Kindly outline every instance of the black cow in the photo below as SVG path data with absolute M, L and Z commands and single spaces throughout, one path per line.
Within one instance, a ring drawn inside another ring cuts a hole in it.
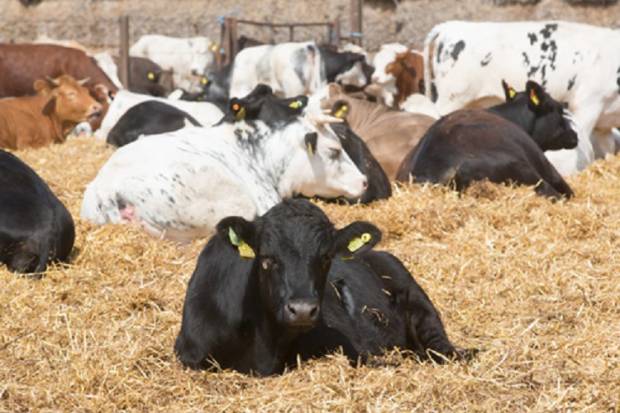
M 543 154 L 543 150 L 570 149 L 577 146 L 577 134 L 561 103 L 554 100 L 536 82 L 528 81 L 525 92 L 517 94 L 507 91 L 508 102 L 486 110 L 459 110 L 443 117 L 432 125 L 418 144 L 404 159 L 397 174 L 397 180 L 408 181 L 410 176 L 418 182 L 453 184 L 460 192 L 474 181 L 487 179 L 493 182 L 534 185 L 538 194 L 556 198 L 573 196 L 573 191 Z
M 414 350 L 422 354 L 434 354 L 437 359 L 467 357 L 473 353 L 456 349 L 449 341 L 438 313 L 427 296 L 397 259 L 388 253 L 371 252 L 372 247 L 381 239 L 381 233 L 373 224 L 357 221 L 337 231 L 321 210 L 306 200 L 296 199 L 282 202 L 251 223 L 237 216 L 225 218 L 217 226 L 217 231 L 200 254 L 196 268 L 188 284 L 181 328 L 175 344 L 175 351 L 182 364 L 194 369 L 208 368 L 214 362 L 222 368 L 231 368 L 241 372 L 267 375 L 281 372 L 298 353 L 305 357 L 319 356 L 340 346 L 352 359 L 382 352 L 396 346 Z
M 167 97 L 173 91 L 174 87 L 172 76 L 172 71 L 163 69 L 157 64 L 148 58 L 129 56 L 129 85 L 128 90 L 136 93 L 147 94 L 158 97 Z M 117 56 L 112 57 L 120 72 L 119 58 Z
M 49 261 L 67 261 L 74 244 L 75 230 L 73 219 L 65 207 L 48 186 L 29 166 L 10 153 L 0 150 L 0 262 L 4 263 L 12 271 L 22 273 L 35 273 L 39 275 L 46 270 Z
M 188 123 L 194 126 L 202 126 L 197 120 L 187 113 L 177 108 L 162 102 L 153 100 L 149 100 L 140 103 L 132 107 L 125 112 L 110 131 L 107 137 L 107 142 L 118 147 L 126 145 L 136 140 L 142 135 L 151 135 L 174 131 L 185 127 Z

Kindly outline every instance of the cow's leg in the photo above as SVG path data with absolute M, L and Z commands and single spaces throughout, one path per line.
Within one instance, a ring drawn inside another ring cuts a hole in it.
M 593 102 L 585 99 L 579 103 L 581 109 L 577 109 L 572 113 L 575 124 L 577 128 L 579 141 L 578 146 L 579 157 L 578 162 L 578 169 L 583 169 L 601 155 L 604 157 L 604 148 L 606 137 L 599 141 L 593 133 L 596 124 L 603 108 L 603 103 L 599 102 Z
M 557 188 L 549 182 L 530 165 L 528 164 L 524 164 L 514 168 L 514 180 L 518 183 L 534 186 L 535 192 L 539 195 L 551 198 L 558 199 L 562 198 L 564 196 L 569 198 L 573 195 L 572 191 L 561 177 L 550 164 L 547 172 L 549 172 L 548 176 L 552 178 L 558 186 Z

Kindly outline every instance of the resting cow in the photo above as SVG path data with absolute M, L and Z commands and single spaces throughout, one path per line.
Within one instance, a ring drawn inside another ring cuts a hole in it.
M 73 247 L 75 235 L 74 221 L 65 207 L 48 186 L 29 166 L 10 153 L 0 150 L 0 262 L 6 264 L 9 270 L 21 273 L 41 273 L 45 271 L 49 261 L 66 261 Z
M 303 95 L 287 99 L 276 97 L 268 85 L 259 84 L 250 94 L 243 98 L 234 98 L 230 100 L 228 109 L 222 121 L 234 122 L 238 120 L 260 120 L 273 125 L 279 122 L 286 122 L 301 113 L 308 103 L 308 98 Z M 364 142 L 344 123 L 330 125 L 332 130 L 337 134 L 344 151 L 358 168 L 368 178 L 368 187 L 361 197 L 346 199 L 350 202 L 369 203 L 376 200 L 388 198 L 391 194 L 391 185 L 385 173 Z M 342 154 L 338 151 L 331 154 L 335 159 Z
M 487 179 L 493 182 L 534 185 L 538 194 L 557 198 L 562 197 L 570 198 L 574 194 L 568 185 L 545 157 L 542 151 L 574 148 L 577 144 L 577 134 L 562 104 L 555 101 L 535 82 L 529 81 L 526 86 L 526 92 L 517 94 L 506 88 L 509 101 L 488 110 L 459 110 L 443 117 L 431 127 L 416 147 L 407 155 L 399 169 L 396 179 L 407 182 L 412 177 L 417 182 L 452 184 L 460 191 L 474 181 Z
M 0 99 L 0 148 L 20 149 L 30 147 L 39 147 L 51 144 L 64 142 L 67 136 L 78 123 L 86 121 L 99 117 L 103 107 L 91 97 L 87 89 L 81 85 L 85 81 L 77 81 L 70 76 L 64 75 L 56 79 L 36 80 L 34 87 L 38 91 L 38 96 Z
M 107 139 L 109 133 L 123 115 L 131 108 L 142 102 L 149 101 L 157 101 L 167 104 L 187 113 L 203 126 L 211 126 L 220 120 L 224 114 L 216 105 L 206 102 L 191 102 L 162 98 L 158 98 L 148 95 L 134 93 L 124 90 L 118 92 L 110 106 L 100 128 L 95 132 L 95 136 L 101 139 Z
M 366 190 L 367 180 L 342 150 L 341 144 L 327 123 L 339 120 L 322 114 L 307 111 L 285 123 L 268 124 L 264 121 L 227 123 L 208 128 L 188 128 L 139 140 L 121 148 L 109 159 L 86 189 L 81 211 L 82 217 L 98 224 L 132 222 L 140 224 L 151 234 L 183 241 L 209 234 L 220 219 L 232 213 L 251 219 L 262 214 L 282 199 L 298 194 L 331 198 L 342 196 L 358 197 Z M 144 153 L 149 153 L 148 162 L 144 161 Z
M 555 100 L 567 102 L 579 129 L 579 143 L 576 149 L 568 151 L 549 151 L 545 154 L 563 175 L 571 174 L 584 168 L 596 158 L 615 152 L 615 143 L 610 128 L 620 125 L 620 96 L 619 92 L 620 74 L 620 51 L 617 46 L 620 42 L 620 31 L 575 23 L 556 21 L 493 23 L 451 21 L 435 26 L 426 38 L 424 55 L 427 66 L 426 93 L 433 98 L 442 114 L 458 109 L 477 99 L 490 96 L 501 97 L 500 79 L 504 79 L 511 84 L 521 84 L 530 79 L 539 82 Z
M 37 92 L 33 87 L 35 80 L 50 77 L 55 78 L 65 74 L 77 79 L 86 79 L 85 86 L 93 97 L 102 105 L 102 109 L 97 117 L 93 117 L 89 121 L 93 130 L 98 129 L 107 110 L 109 95 L 115 93 L 118 89 L 101 69 L 93 58 L 80 50 L 55 45 L 35 44 L 0 44 L 0 97 L 17 97 L 33 95 Z
M 214 54 L 212 48 L 216 46 L 207 37 L 201 36 L 186 38 L 180 38 L 153 34 L 141 36 L 139 40 L 131 46 L 129 53 L 131 56 L 148 58 L 166 70 L 172 71 L 174 86 L 192 92 L 198 92 L 200 88 L 202 75 L 215 61 Z
M 390 179 L 394 179 L 397 171 L 404 157 L 418 142 L 430 126 L 437 120 L 426 115 L 391 110 L 383 105 L 352 98 L 342 92 L 342 88 L 332 84 L 327 90 L 327 95 L 321 104 L 323 108 L 332 109 L 337 104 L 346 106 L 340 111 L 354 133 L 363 140 L 374 157 Z
M 346 355 L 355 360 L 396 347 L 415 350 L 422 356 L 433 355 L 435 359 L 469 357 L 473 352 L 457 350 L 448 339 L 438 312 L 428 297 L 397 258 L 386 252 L 373 252 L 372 247 L 381 239 L 381 232 L 371 223 L 356 221 L 337 231 L 322 210 L 305 200 L 289 200 L 274 206 L 263 216 L 251 222 L 239 217 L 227 217 L 217 224 L 217 231 L 200 254 L 196 268 L 188 284 L 181 327 L 174 349 L 181 363 L 193 369 L 205 369 L 216 363 L 220 367 L 263 376 L 282 372 L 288 362 L 294 362 L 298 352 L 304 357 L 318 356 L 342 347 Z
M 115 146 L 120 147 L 128 144 L 136 140 L 142 135 L 152 135 L 175 131 L 186 126 L 201 126 L 199 122 L 186 112 L 162 102 L 150 100 L 138 104 L 132 107 L 126 112 L 123 115 L 111 130 L 107 137 L 107 142 Z

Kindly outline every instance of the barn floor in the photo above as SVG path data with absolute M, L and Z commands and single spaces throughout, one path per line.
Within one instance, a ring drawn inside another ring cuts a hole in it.
M 185 287 L 205 239 L 183 246 L 148 237 L 138 229 L 117 226 L 95 227 L 77 220 L 77 238 L 73 261 L 68 267 L 55 266 L 41 282 L 15 276 L 2 267 L 0 273 L 0 411 L 227 411 L 422 411 L 619 411 L 620 403 L 620 157 L 595 164 L 569 181 L 577 195 L 573 201 L 553 203 L 535 196 L 531 189 L 480 184 L 461 197 L 442 188 L 413 186 L 398 190 L 392 199 L 367 207 L 324 206 L 329 216 L 340 226 L 358 218 L 375 222 L 385 233 L 381 248 L 390 250 L 402 259 L 441 311 L 450 337 L 458 345 L 483 349 L 473 362 L 444 365 L 422 364 L 394 352 L 370 365 L 353 369 L 341 355 L 302 364 L 301 368 L 278 377 L 257 379 L 230 372 L 193 372 L 184 370 L 175 359 L 171 348 L 178 330 Z M 63 145 L 17 153 L 48 182 L 77 218 L 83 190 L 113 151 L 92 139 L 77 138 Z

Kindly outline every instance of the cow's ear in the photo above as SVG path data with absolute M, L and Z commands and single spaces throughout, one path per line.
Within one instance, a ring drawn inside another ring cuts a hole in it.
M 37 79 L 33 84 L 33 88 L 37 94 L 44 96 L 47 96 L 51 90 L 51 89 L 47 81 L 41 79 Z
M 222 220 L 217 224 L 216 229 L 219 236 L 227 242 L 230 246 L 238 251 L 240 257 L 250 259 L 256 258 L 256 232 L 255 225 L 241 217 L 234 216 L 232 217 L 228 217 Z
M 505 95 L 505 100 L 508 102 L 512 101 L 515 97 L 517 93 L 515 89 L 511 86 L 504 80 L 502 78 L 502 87 L 504 91 Z
M 240 121 L 244 119 L 246 115 L 246 111 L 245 107 L 239 99 L 235 98 L 233 98 L 230 102 L 230 109 L 235 117 L 235 121 Z
M 350 108 L 348 103 L 344 100 L 337 100 L 332 107 L 331 112 L 332 116 L 342 119 L 346 119 L 349 113 Z
M 546 105 L 548 96 L 542 87 L 537 83 L 533 81 L 528 81 L 526 84 L 526 92 L 528 96 L 528 104 L 531 109 L 536 112 L 541 112 Z
M 49 99 L 46 103 L 42 110 L 42 113 L 46 116 L 48 116 L 54 112 L 56 104 L 56 97 L 53 93 Z
M 311 157 L 316 153 L 317 147 L 318 135 L 316 132 L 306 133 L 304 140 L 305 145 L 308 153 Z
M 368 222 L 362 221 L 356 221 L 341 229 L 336 232 L 334 242 L 332 249 L 332 255 L 339 255 L 345 257 L 350 257 L 372 249 L 376 244 L 380 242 L 382 234 L 380 230 L 374 225 Z
M 288 107 L 295 110 L 298 113 L 302 111 L 307 105 L 308 101 L 307 97 L 303 95 L 300 95 L 290 100 Z

